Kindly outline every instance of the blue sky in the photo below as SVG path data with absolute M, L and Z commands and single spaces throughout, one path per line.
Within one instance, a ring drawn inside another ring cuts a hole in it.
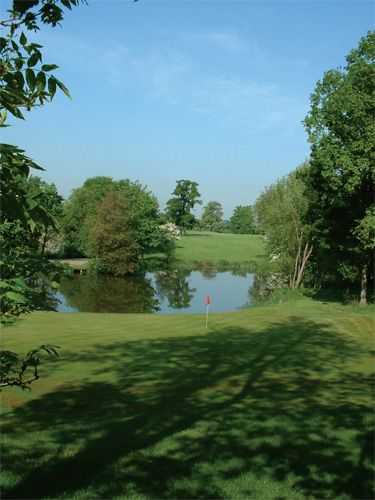
M 53 103 L 30 113 L 24 123 L 19 121 L 2 133 L 4 141 L 19 144 L 34 159 L 46 168 L 45 179 L 55 182 L 64 197 L 90 176 L 101 175 L 138 180 L 149 187 L 158 197 L 162 206 L 169 197 L 177 179 L 186 178 L 199 182 L 203 201 L 216 200 L 223 204 L 226 217 L 237 204 L 253 203 L 264 187 L 293 169 L 308 156 L 309 149 L 301 122 L 309 109 L 309 98 L 316 82 L 326 70 L 344 65 L 347 53 L 374 24 L 374 3 L 366 0 L 287 0 L 139 0 L 136 4 L 124 0 L 91 0 L 88 4 L 68 12 L 61 28 L 43 30 L 36 36 L 45 46 L 45 62 L 59 64 L 60 70 L 56 74 L 69 88 L 73 97 L 71 101 L 60 95 Z

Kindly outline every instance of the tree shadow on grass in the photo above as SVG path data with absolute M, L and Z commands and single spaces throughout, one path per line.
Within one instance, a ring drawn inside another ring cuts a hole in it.
M 71 361 L 96 363 L 95 375 L 100 381 L 83 380 L 81 385 L 67 387 L 26 404 L 7 416 L 3 430 L 9 444 L 2 457 L 3 470 L 20 477 L 19 482 L 3 491 L 3 498 L 73 497 L 86 491 L 86 498 L 112 498 L 122 495 L 132 497 L 139 495 L 155 498 L 227 498 L 226 485 L 240 478 L 245 478 L 232 496 L 254 498 L 255 478 L 290 484 L 304 498 L 372 498 L 373 424 L 373 378 L 354 363 L 367 355 L 366 350 L 353 340 L 335 333 L 326 325 L 293 318 L 289 322 L 275 324 L 267 330 L 253 333 L 250 328 L 221 328 L 205 336 L 122 342 L 98 346 L 93 353 L 72 354 Z M 34 436 L 32 446 L 25 446 L 25 436 Z

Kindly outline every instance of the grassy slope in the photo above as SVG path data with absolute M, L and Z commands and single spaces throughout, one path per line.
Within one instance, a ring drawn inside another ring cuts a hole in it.
M 264 245 L 263 238 L 258 235 L 241 235 L 221 233 L 199 232 L 189 232 L 178 242 L 176 254 L 177 259 L 184 262 L 201 261 L 219 262 L 224 261 L 232 263 L 239 263 L 252 261 L 256 262 L 264 258 Z
M 46 341 L 63 345 L 61 361 L 49 363 L 44 369 L 50 375 L 38 382 L 29 394 L 12 389 L 3 393 L 4 408 L 13 407 L 3 417 L 2 440 L 3 493 L 6 498 L 46 497 L 61 498 L 224 498 L 279 499 L 370 498 L 372 446 L 374 421 L 373 404 L 373 342 L 374 322 L 371 310 L 302 300 L 296 303 L 256 308 L 240 312 L 212 315 L 209 331 L 205 330 L 202 316 L 175 316 L 37 313 L 4 332 L 6 348 L 22 350 Z

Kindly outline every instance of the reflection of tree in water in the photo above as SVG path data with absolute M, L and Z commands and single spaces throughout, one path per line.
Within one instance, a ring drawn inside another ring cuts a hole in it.
M 161 300 L 167 298 L 170 307 L 177 309 L 180 308 L 185 308 L 189 307 L 191 301 L 197 289 L 189 287 L 188 277 L 189 277 L 192 271 L 188 270 L 179 269 L 177 270 L 162 271 L 155 274 L 155 282 L 158 294 Z
M 207 279 L 213 279 L 215 278 L 217 274 L 217 270 L 213 268 L 204 268 L 200 271 L 202 275 L 202 276 Z
M 233 276 L 244 277 L 245 279 L 249 273 L 247 270 L 240 267 L 239 267 L 231 270 L 232 277 Z
M 118 278 L 106 276 L 84 275 L 62 280 L 60 291 L 65 297 L 67 305 L 76 308 L 80 311 L 93 312 L 112 312 L 147 313 L 159 310 L 159 303 L 154 289 L 149 279 L 144 276 Z
M 208 264 L 208 265 L 203 264 L 198 267 L 198 269 L 204 278 L 208 279 L 212 279 L 216 277 L 218 271 L 216 267 Z

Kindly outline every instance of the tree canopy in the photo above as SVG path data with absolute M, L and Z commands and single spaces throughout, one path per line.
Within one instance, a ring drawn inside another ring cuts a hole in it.
M 40 238 L 47 239 L 45 235 L 56 227 L 55 213 L 51 206 L 52 197 L 59 204 L 57 192 L 53 193 L 47 185 L 30 179 L 31 170 L 43 170 L 16 145 L 0 144 L 0 177 L 2 204 L 0 237 L 1 251 L 1 288 L 0 293 L 2 318 L 7 321 L 18 314 L 31 310 L 40 305 L 39 301 L 41 284 L 48 279 L 52 271 L 52 265 L 43 256 L 44 246 L 40 249 Z M 58 11 L 62 11 L 55 1 L 55 14 L 48 11 L 50 2 L 44 1 L 40 9 L 33 12 L 29 9 L 37 6 L 38 2 L 14 2 L 13 7 L 9 12 L 9 18 L 0 21 L 5 35 L 0 37 L 0 127 L 8 126 L 9 113 L 19 119 L 24 119 L 24 112 L 51 101 L 58 88 L 68 95 L 66 87 L 51 72 L 57 69 L 56 65 L 44 64 L 41 45 L 28 40 L 27 31 L 38 30 L 40 23 L 55 25 L 54 21 Z
M 374 214 L 375 109 L 375 32 L 370 32 L 361 39 L 358 47 L 350 52 L 346 59 L 347 63 L 345 68 L 327 71 L 318 83 L 311 97 L 311 109 L 305 120 L 305 124 L 311 146 L 310 166 L 306 180 L 310 199 L 309 203 L 308 220 L 312 229 L 312 241 L 315 249 L 314 257 L 322 281 L 334 283 L 339 275 L 344 282 L 356 284 L 361 290 L 361 303 L 366 303 L 367 289 L 374 279 Z
M 41 170 L 41 167 L 34 162 L 16 145 L 0 144 L 0 183 L 2 200 L 0 236 L 1 270 L 0 290 L 1 312 L 1 320 L 7 322 L 13 320 L 20 314 L 39 307 L 40 292 L 44 290 L 44 283 L 51 279 L 52 266 L 39 250 L 40 235 L 55 227 L 54 215 L 48 203 L 49 196 L 39 185 L 37 190 L 28 180 L 32 169 Z M 55 26 L 63 19 L 63 7 L 70 9 L 80 0 L 15 0 L 9 12 L 9 17 L 0 21 L 0 25 L 4 30 L 4 36 L 0 36 L 0 127 L 8 126 L 8 113 L 19 119 L 24 119 L 24 113 L 53 99 L 58 89 L 69 95 L 67 88 L 52 72 L 57 69 L 57 65 L 44 63 L 40 44 L 30 42 L 27 31 L 38 31 L 40 23 Z M 57 355 L 56 347 L 44 345 L 34 349 L 22 357 L 11 351 L 0 351 L 0 387 L 15 385 L 25 388 L 39 377 L 38 368 L 42 353 Z M 34 373 L 29 376 L 30 370 Z
M 211 201 L 203 208 L 203 212 L 201 218 L 201 225 L 202 229 L 205 229 L 209 231 L 221 232 L 223 229 L 223 209 L 221 203 L 215 201 Z
M 86 180 L 82 186 L 74 190 L 64 206 L 63 229 L 65 236 L 66 252 L 73 256 L 90 256 L 90 249 L 89 234 L 91 227 L 95 225 L 98 206 L 109 192 L 117 192 L 126 205 L 129 215 L 137 228 L 135 238 L 141 256 L 150 251 L 158 249 L 162 243 L 163 236 L 159 228 L 160 222 L 158 200 L 148 189 L 137 182 L 133 182 L 127 179 L 116 181 L 109 177 L 94 177 Z
M 257 200 L 255 207 L 258 223 L 266 238 L 268 254 L 276 270 L 284 275 L 290 288 L 298 288 L 302 283 L 306 265 L 312 253 L 312 246 L 310 240 L 310 226 L 304 221 L 308 207 L 308 201 L 306 195 L 306 187 L 303 179 L 308 165 L 304 165 L 298 169 L 265 189 Z
M 253 234 L 255 231 L 255 224 L 254 220 L 253 209 L 251 205 L 245 206 L 240 205 L 235 208 L 233 213 L 230 219 L 230 228 L 232 233 L 239 234 Z
M 107 274 L 111 274 L 115 276 L 123 276 L 129 273 L 135 272 L 139 266 L 139 246 L 136 240 L 136 227 L 137 221 L 129 207 L 130 201 L 126 200 L 119 191 L 112 190 L 106 193 L 104 197 L 98 204 L 96 208 L 95 222 L 89 226 L 88 244 L 91 248 L 91 253 L 96 259 L 96 265 L 99 271 Z
M 167 203 L 167 215 L 171 222 L 173 222 L 184 231 L 192 228 L 195 222 L 195 218 L 191 211 L 197 204 L 201 204 L 200 195 L 197 182 L 182 179 L 176 182 L 176 186 L 172 194 L 172 198 Z

